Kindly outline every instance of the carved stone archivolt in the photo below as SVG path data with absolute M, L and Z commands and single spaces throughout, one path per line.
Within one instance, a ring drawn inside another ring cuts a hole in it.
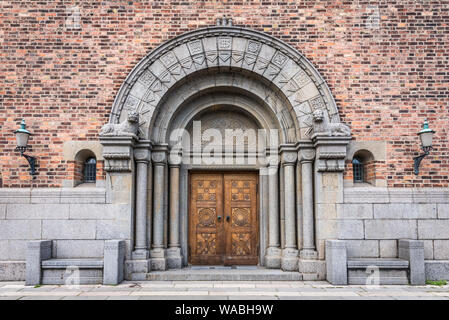
M 283 94 L 286 101 L 289 105 L 284 107 L 294 110 L 301 129 L 308 129 L 313 125 L 312 112 L 317 109 L 324 110 L 331 122 L 339 122 L 337 109 L 329 89 L 323 79 L 309 61 L 291 47 L 276 39 L 263 33 L 243 28 L 228 25 L 201 29 L 186 34 L 172 40 L 163 45 L 144 58 L 132 72 L 122 86 L 114 103 L 110 120 L 112 124 L 125 120 L 127 111 L 137 112 L 140 116 L 139 122 L 140 132 L 145 136 L 148 132 L 152 117 L 161 100 L 177 82 L 195 72 L 216 67 L 248 71 L 253 74 L 263 78 L 274 85 Z

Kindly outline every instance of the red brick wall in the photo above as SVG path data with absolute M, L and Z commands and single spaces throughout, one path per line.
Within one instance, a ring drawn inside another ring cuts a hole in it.
M 15 143 L 12 131 L 17 128 L 20 119 L 25 118 L 34 135 L 31 140 L 32 154 L 38 157 L 40 173 L 33 186 L 60 186 L 62 180 L 73 176 L 73 167 L 62 160 L 62 143 L 68 140 L 96 140 L 100 126 L 107 121 L 113 100 L 122 82 L 138 61 L 161 43 L 187 31 L 215 24 L 215 19 L 224 15 L 233 18 L 235 24 L 266 32 L 292 45 L 305 55 L 319 70 L 331 88 L 339 108 L 341 119 L 351 127 L 355 140 L 386 140 L 388 158 L 383 173 L 392 187 L 449 186 L 448 130 L 449 124 L 449 1 L 322 1 L 312 0 L 267 2 L 257 1 L 171 1 L 5 1 L 0 2 L 0 142 L 1 147 L 0 162 L 4 186 L 30 186 L 25 159 L 20 159 L 14 151 Z M 420 151 L 416 134 L 425 116 L 429 118 L 430 126 L 437 131 L 435 138 L 435 150 L 422 163 L 421 173 L 417 178 L 413 173 L 413 157 Z M 81 30 L 66 30 L 67 8 L 76 5 L 80 8 Z M 376 9 L 380 14 L 380 25 L 376 24 Z

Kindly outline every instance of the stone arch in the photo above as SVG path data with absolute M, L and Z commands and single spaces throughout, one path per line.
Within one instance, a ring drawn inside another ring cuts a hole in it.
M 279 129 L 280 133 L 280 143 L 296 142 L 300 130 L 296 130 L 297 124 L 290 113 L 277 107 L 283 105 L 281 99 L 271 92 L 269 88 L 264 86 L 256 81 L 254 81 L 254 86 L 251 87 L 252 81 L 238 74 L 209 74 L 202 77 L 200 82 L 196 82 L 201 88 L 193 88 L 187 83 L 177 88 L 177 94 L 170 95 L 161 105 L 158 112 L 154 115 L 151 125 L 152 131 L 150 138 L 154 143 L 163 143 L 167 142 L 169 131 L 178 128 L 184 128 L 190 119 L 199 111 L 214 105 L 232 105 L 246 111 L 249 114 L 258 122 L 261 128 L 267 129 Z M 270 103 L 266 102 L 266 95 L 270 96 Z M 246 86 L 242 85 L 244 82 Z
M 295 119 L 295 129 L 301 132 L 295 139 L 300 140 L 310 139 L 305 132 L 312 126 L 311 113 L 316 109 L 323 109 L 331 122 L 340 122 L 337 107 L 326 82 L 310 62 L 295 49 L 279 40 L 263 33 L 240 27 L 228 26 L 216 26 L 188 32 L 161 45 L 140 61 L 128 76 L 119 91 L 113 104 L 109 122 L 116 123 L 125 120 L 127 111 L 134 110 L 140 113 L 140 133 L 142 137 L 148 138 L 153 116 L 174 86 L 187 77 L 200 71 L 216 69 L 220 72 L 234 70 L 260 78 L 271 85 L 285 102 L 281 106 L 282 112 L 292 114 Z M 270 103 L 268 95 L 265 100 Z

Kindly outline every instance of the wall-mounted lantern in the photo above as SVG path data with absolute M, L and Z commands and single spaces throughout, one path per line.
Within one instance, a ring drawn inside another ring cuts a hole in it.
M 423 125 L 423 127 L 421 131 L 417 133 L 421 141 L 421 146 L 424 153 L 416 157 L 414 157 L 414 172 L 417 176 L 419 173 L 419 168 L 420 164 L 424 157 L 426 157 L 433 148 L 432 145 L 433 133 L 434 135 L 435 131 L 429 128 L 429 125 L 427 119 L 425 119 Z
M 29 136 L 32 134 L 26 128 L 25 120 L 22 120 L 20 127 L 20 128 L 14 131 L 16 138 L 17 143 L 16 150 L 20 152 L 21 156 L 25 157 L 28 162 L 30 166 L 30 173 L 32 176 L 36 175 L 35 166 L 36 162 L 36 158 L 28 155 L 24 154 L 28 147 L 28 142 Z

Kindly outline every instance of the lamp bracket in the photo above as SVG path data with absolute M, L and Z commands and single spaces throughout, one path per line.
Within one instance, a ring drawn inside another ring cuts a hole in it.
M 429 155 L 430 151 L 434 148 L 431 146 L 427 147 L 422 147 L 424 153 L 418 156 L 413 158 L 414 160 L 414 174 L 417 175 L 419 174 L 419 167 L 421 162 L 425 157 Z

